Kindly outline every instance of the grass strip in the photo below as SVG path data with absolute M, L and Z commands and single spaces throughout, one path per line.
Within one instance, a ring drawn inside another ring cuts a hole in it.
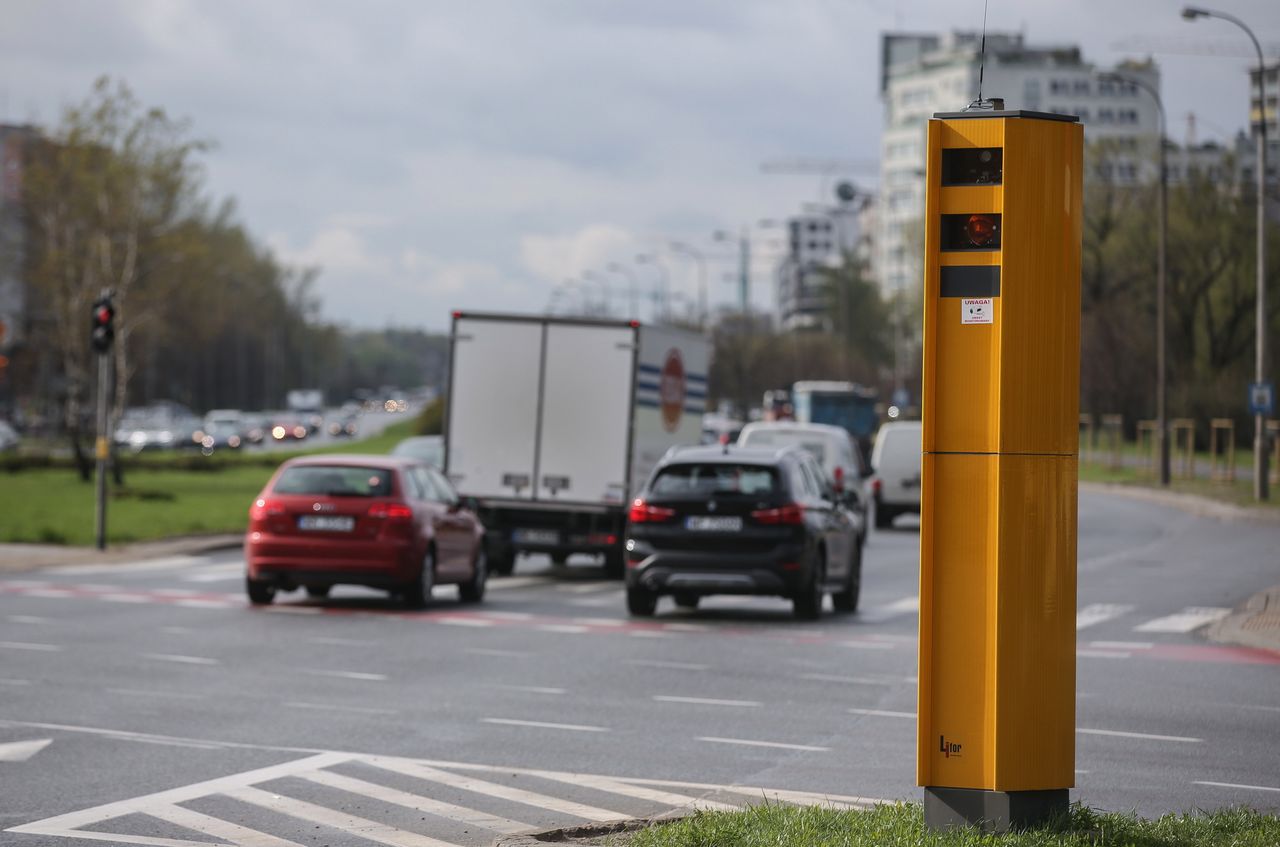
M 975 827 L 938 833 L 925 828 L 920 804 L 882 804 L 868 810 L 840 810 L 824 807 L 797 807 L 768 803 L 733 812 L 700 812 L 688 818 L 629 834 L 608 837 L 601 843 L 631 847 L 1274 847 L 1280 843 L 1280 818 L 1240 807 L 1193 814 L 1171 814 L 1148 820 L 1131 814 L 1103 813 L 1074 804 L 1068 814 L 1046 826 L 998 835 L 985 833 Z

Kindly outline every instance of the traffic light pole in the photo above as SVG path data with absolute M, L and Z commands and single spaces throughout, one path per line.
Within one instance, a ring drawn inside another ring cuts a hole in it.
M 109 375 L 109 353 L 98 353 L 97 437 L 95 444 L 96 468 L 96 497 L 95 542 L 98 550 L 104 550 L 106 545 L 106 479 L 108 451 L 107 429 L 108 425 L 108 395 L 110 382 Z

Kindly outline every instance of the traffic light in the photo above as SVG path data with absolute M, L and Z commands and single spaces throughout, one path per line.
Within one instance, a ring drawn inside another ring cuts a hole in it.
M 929 123 L 926 203 L 918 758 L 918 783 L 925 787 L 925 822 L 933 829 L 978 822 L 994 828 L 1027 825 L 1066 808 L 1074 782 L 1077 453 L 1083 128 L 1074 117 L 1025 111 L 972 111 L 937 115 Z
M 109 351 L 113 343 L 115 333 L 114 324 L 115 311 L 110 296 L 103 296 L 94 303 L 92 310 L 91 341 L 94 350 L 100 354 L 104 354 Z

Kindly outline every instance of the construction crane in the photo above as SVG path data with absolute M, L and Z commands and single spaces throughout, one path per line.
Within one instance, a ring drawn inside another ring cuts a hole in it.
M 796 175 L 810 175 L 819 177 L 818 196 L 820 201 L 829 201 L 830 197 L 829 187 L 831 178 L 838 176 L 855 174 L 868 175 L 878 175 L 880 164 L 878 160 L 825 157 L 800 156 L 786 159 L 765 160 L 760 166 L 760 171 L 765 174 Z

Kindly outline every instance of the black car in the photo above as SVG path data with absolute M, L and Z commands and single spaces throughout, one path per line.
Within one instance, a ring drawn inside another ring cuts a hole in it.
M 860 591 L 861 553 L 859 520 L 832 490 L 816 461 L 801 448 L 744 448 L 730 446 L 673 448 L 658 464 L 630 510 L 626 537 L 628 609 L 633 616 L 653 616 L 659 596 L 671 594 L 680 607 L 695 608 L 702 596 L 714 594 L 778 595 L 792 599 L 796 618 L 815 619 L 821 614 L 823 595 L 831 592 L 836 611 L 855 612 Z

